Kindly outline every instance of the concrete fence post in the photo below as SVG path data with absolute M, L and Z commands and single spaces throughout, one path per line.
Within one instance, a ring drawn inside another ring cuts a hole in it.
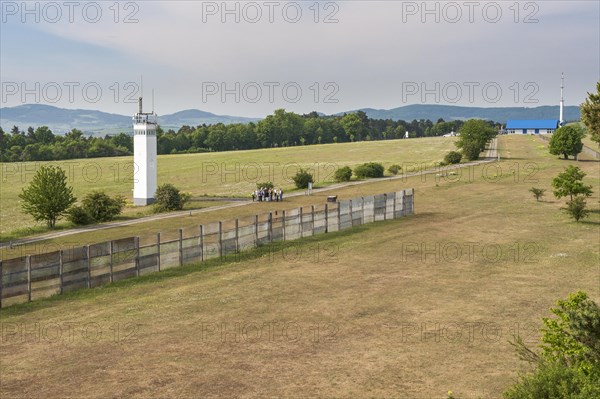
M 303 209 L 301 206 L 299 209 L 299 218 L 300 226 L 299 224 L 300 233 L 299 235 L 301 239 L 303 236 Z
M 86 245 L 86 254 L 87 274 L 87 288 L 91 288 L 91 263 L 90 250 L 90 246 L 88 245 Z
M 328 204 L 325 204 L 325 233 L 328 233 Z
M 27 254 L 26 258 L 27 276 L 27 285 L 28 301 L 31 301 L 32 293 L 32 289 L 31 274 L 31 256 Z
M 258 215 L 255 215 L 254 218 L 254 246 L 256 249 L 259 245 L 258 226 Z
M 268 221 L 268 242 L 271 243 L 273 242 L 273 217 L 272 212 L 269 212 Z
M 286 212 L 284 209 L 282 212 L 282 227 L 283 241 L 286 241 Z
M 161 271 L 161 256 L 160 252 L 161 240 L 161 232 L 157 233 L 157 267 L 158 271 Z
M 180 267 L 183 266 L 183 230 L 181 227 L 178 232 L 178 247 L 179 265 Z
M 59 285 L 60 283 L 59 291 L 62 296 L 63 293 L 63 286 L 64 282 L 63 271 L 63 251 L 61 248 L 59 251 Z M 1 276 L 0 278 L 0 299 L 1 297 Z M 1 269 L 1 261 L 0 263 L 0 271 Z M 0 277 L 1 275 L 1 270 L 0 272 Z
M 223 256 L 222 236 L 222 223 L 220 220 L 218 223 L 218 232 L 219 250 L 219 257 L 222 258 Z
M 235 252 L 236 254 L 239 253 L 239 219 L 236 218 L 235 225 L 235 231 L 236 229 L 235 236 Z
M 139 247 L 139 236 L 136 236 L 135 238 L 134 236 L 135 256 L 135 263 L 136 277 L 139 277 L 140 273 L 139 254 L 140 254 Z
M 199 227 L 199 235 L 200 233 L 199 239 L 199 243 L 201 254 L 201 261 L 204 261 L 204 227 L 205 226 L 201 225 Z
M 109 259 L 110 257 L 109 266 L 109 282 L 112 283 L 113 283 L 113 262 L 114 244 L 112 240 L 109 243 Z

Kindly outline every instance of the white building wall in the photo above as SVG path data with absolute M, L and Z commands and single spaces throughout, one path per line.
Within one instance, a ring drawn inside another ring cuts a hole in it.
M 134 123 L 134 204 L 139 206 L 148 205 L 154 202 L 154 197 L 157 186 L 157 150 L 156 125 L 149 123 Z

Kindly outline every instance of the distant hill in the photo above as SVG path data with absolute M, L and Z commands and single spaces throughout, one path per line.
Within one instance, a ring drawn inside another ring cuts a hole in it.
M 196 126 L 203 124 L 213 124 L 222 123 L 226 124 L 255 122 L 261 119 L 256 118 L 251 118 L 222 115 L 217 115 L 207 112 L 195 109 L 190 109 L 188 110 L 181 111 L 168 115 L 160 116 L 159 121 L 160 125 L 164 128 L 173 128 L 177 130 L 183 125 Z
M 0 108 L 0 126 L 6 131 L 11 129 L 15 125 L 24 131 L 28 127 L 48 126 L 55 133 L 65 133 L 74 128 L 80 129 L 86 133 L 102 135 L 123 132 L 131 132 L 132 116 L 128 116 L 103 112 L 94 110 L 74 109 L 67 109 L 41 104 L 28 104 L 14 107 L 8 107 Z M 198 110 L 187 110 L 168 115 L 159 115 L 159 123 L 164 130 L 172 128 L 176 130 L 185 125 L 195 126 L 203 124 L 211 124 L 222 123 L 226 124 L 255 121 L 259 119 L 214 114 Z
M 424 119 L 429 119 L 435 123 L 440 117 L 446 121 L 455 120 L 464 120 L 473 118 L 490 120 L 501 123 L 505 123 L 509 119 L 559 119 L 559 106 L 541 106 L 532 108 L 518 107 L 502 107 L 492 108 L 418 104 L 416 105 L 409 105 L 388 110 L 381 110 L 369 108 L 360 109 L 365 112 L 369 118 L 382 119 L 403 120 L 408 121 Z M 566 121 L 575 121 L 580 119 L 580 110 L 578 106 L 566 106 L 564 110 L 564 116 Z M 348 113 L 357 111 L 359 110 L 346 112 Z
M 80 129 L 86 133 L 99 135 L 114 134 L 121 132 L 131 132 L 131 116 L 108 113 L 95 110 L 73 109 L 65 109 L 47 105 L 34 104 L 0 108 L 0 126 L 6 131 L 11 129 L 14 125 L 19 126 L 22 131 L 31 126 L 36 127 L 46 125 L 54 132 L 58 134 L 67 132 L 74 128 Z M 370 118 L 400 120 L 411 121 L 415 119 L 429 119 L 434 122 L 441 118 L 447 121 L 475 118 L 491 120 L 502 123 L 509 119 L 558 119 L 559 111 L 559 106 L 542 106 L 533 108 L 515 107 L 503 107 L 491 108 L 417 104 L 386 110 L 367 108 L 362 109 Z M 218 115 L 195 109 L 190 109 L 167 115 L 159 115 L 159 123 L 165 130 L 170 129 L 178 130 L 183 125 L 195 126 L 203 124 L 212 124 L 221 123 L 225 124 L 255 122 L 261 119 L 223 115 Z M 566 106 L 565 111 L 565 120 L 570 121 L 576 121 L 580 119 L 580 111 L 578 106 Z M 349 114 L 358 110 L 344 112 Z

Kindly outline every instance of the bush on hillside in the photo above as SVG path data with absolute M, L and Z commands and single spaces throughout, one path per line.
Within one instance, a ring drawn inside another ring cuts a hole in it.
M 384 168 L 382 164 L 373 162 L 369 162 L 358 166 L 354 169 L 354 173 L 359 179 L 370 178 L 379 178 L 384 176 Z

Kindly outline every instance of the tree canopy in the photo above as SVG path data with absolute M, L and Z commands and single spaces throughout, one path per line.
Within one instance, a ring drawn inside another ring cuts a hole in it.
M 52 165 L 48 166 L 44 165 L 39 168 L 28 186 L 24 188 L 19 196 L 23 212 L 29 214 L 37 221 L 45 221 L 48 227 L 53 228 L 55 227 L 57 219 L 64 215 L 68 209 L 76 200 L 72 192 L 72 187 L 67 185 L 67 177 L 63 169 Z
M 509 388 L 503 395 L 508 399 L 562 398 L 583 399 L 600 397 L 600 307 L 584 293 L 580 291 L 569 295 L 566 300 L 559 300 L 556 307 L 550 310 L 557 317 L 551 318 L 543 318 L 543 324 L 541 342 L 541 353 L 537 353 L 526 346 L 520 337 L 515 337 L 514 345 L 521 358 L 536 364 L 536 369 L 532 372 L 521 376 L 518 382 Z
M 572 201 L 575 196 L 582 195 L 588 197 L 592 195 L 592 185 L 583 185 L 583 178 L 587 175 L 580 168 L 570 165 L 552 181 L 552 186 L 554 189 L 554 194 L 556 198 L 560 198 L 569 196 Z
M 549 143 L 549 152 L 554 155 L 563 155 L 564 159 L 568 159 L 568 156 L 572 156 L 576 157 L 583 149 L 583 145 L 582 140 L 585 134 L 582 128 L 579 125 L 573 124 L 571 125 L 563 126 L 556 130 L 552 136 Z
M 191 126 L 185 125 L 176 131 L 171 129 L 165 131 L 159 126 L 157 130 L 157 154 L 172 154 L 238 150 L 372 140 L 403 139 L 406 131 L 410 131 L 410 137 L 440 136 L 453 130 L 458 131 L 463 124 L 461 120 L 446 122 L 441 119 L 434 123 L 429 120 L 397 121 L 389 119 L 371 119 L 362 111 L 342 115 L 322 116 L 315 112 L 303 115 L 279 109 L 259 122 Z M 30 127 L 24 131 L 14 125 L 8 134 L 0 128 L 0 162 L 40 161 L 119 156 L 131 155 L 133 151 L 133 136 L 128 133 L 99 137 L 84 134 L 80 130 L 74 129 L 64 135 L 54 134 L 46 125 L 36 128 Z
M 588 96 L 586 100 L 581 106 L 581 119 L 587 128 L 592 140 L 596 142 L 600 145 L 600 82 L 596 84 L 597 93 L 588 93 Z
M 479 154 L 484 151 L 487 143 L 497 135 L 497 131 L 490 122 L 478 119 L 471 119 L 464 123 L 459 130 L 460 136 L 455 145 L 462 150 L 464 155 L 470 160 L 475 160 L 479 158 Z

